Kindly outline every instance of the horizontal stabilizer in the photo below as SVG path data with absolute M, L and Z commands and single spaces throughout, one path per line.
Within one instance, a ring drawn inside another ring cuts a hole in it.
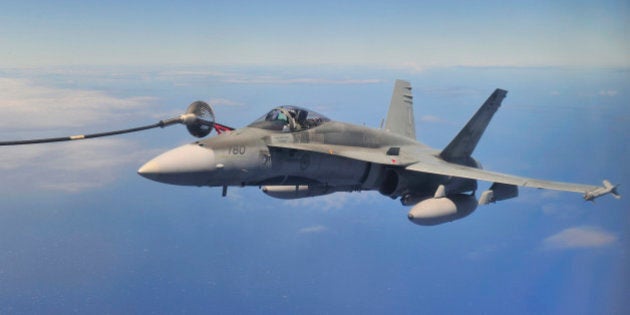
M 507 91 L 500 89 L 496 89 L 464 127 L 458 134 L 441 153 L 440 156 L 443 160 L 454 162 L 467 158 L 471 156 L 486 128 L 493 116 L 500 106 L 507 93 Z

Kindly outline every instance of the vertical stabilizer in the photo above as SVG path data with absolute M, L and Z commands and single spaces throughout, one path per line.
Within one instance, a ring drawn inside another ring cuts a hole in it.
M 414 139 L 416 138 L 415 129 L 415 125 L 413 109 L 413 98 L 411 90 L 411 86 L 409 82 L 401 80 L 396 80 L 387 116 L 384 127 L 386 131 L 388 131 Z
M 500 89 L 496 89 L 492 94 L 458 134 L 441 153 L 440 157 L 445 160 L 454 162 L 460 160 L 465 159 L 471 156 L 486 128 L 493 116 L 500 106 L 507 93 L 507 91 Z

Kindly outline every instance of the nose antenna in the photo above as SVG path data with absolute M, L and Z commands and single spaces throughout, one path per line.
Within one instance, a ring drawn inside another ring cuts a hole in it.
M 205 137 L 211 133 L 213 129 L 219 134 L 223 132 L 233 130 L 233 128 L 222 125 L 215 122 L 215 115 L 211 106 L 205 102 L 201 101 L 196 101 L 189 105 L 185 113 L 175 117 L 163 120 L 153 124 L 133 128 L 110 131 L 90 134 L 78 135 L 60 137 L 6 141 L 0 141 L 0 146 L 9 146 L 58 142 L 80 140 L 103 137 L 129 133 L 141 131 L 156 128 L 162 128 L 176 124 L 182 124 L 186 126 L 189 133 L 193 136 L 199 138 Z

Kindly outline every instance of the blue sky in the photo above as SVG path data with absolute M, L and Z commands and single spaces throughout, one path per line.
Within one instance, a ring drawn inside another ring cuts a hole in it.
M 622 2 L 490 3 L 486 4 L 391 2 L 386 4 L 323 2 L 316 5 L 231 3 L 69 3 L 27 2 L 3 4 L 0 21 L 0 132 L 7 139 L 75 134 L 147 124 L 179 113 L 198 98 L 212 103 L 220 121 L 233 126 L 244 126 L 277 104 L 293 104 L 315 109 L 331 118 L 377 127 L 386 112 L 395 78 L 407 79 L 413 84 L 418 138 L 433 147 L 443 148 L 497 86 L 510 92 L 474 155 L 488 169 L 533 177 L 596 184 L 605 178 L 620 184 L 622 195 L 630 184 L 627 138 L 630 130 L 628 50 L 628 4 Z M 406 220 L 407 208 L 377 193 L 351 193 L 289 202 L 269 198 L 255 188 L 231 189 L 227 198 L 221 198 L 219 189 L 179 187 L 154 183 L 135 175 L 139 165 L 171 147 L 193 141 L 183 128 L 175 127 L 113 138 L 65 144 L 0 149 L 0 313 L 398 313 L 465 313 L 628 314 L 629 269 L 630 202 L 606 197 L 591 205 L 576 194 L 523 189 L 519 198 L 480 208 L 466 219 L 431 228 L 415 226 Z
M 170 2 L 138 1 L 133 3 L 112 1 L 105 5 L 98 1 L 26 2 L 4 3 L 0 21 L 2 51 L 0 57 L 4 66 L 28 65 L 111 64 L 343 64 L 402 66 L 412 65 L 416 67 L 455 65 L 547 66 L 552 65 L 628 66 L 628 3 L 623 1 L 549 1 L 522 2 L 490 1 L 470 4 L 466 1 L 419 2 L 415 1 L 362 2 L 324 1 L 305 3 L 292 1 L 266 2 L 229 1 L 221 2 Z

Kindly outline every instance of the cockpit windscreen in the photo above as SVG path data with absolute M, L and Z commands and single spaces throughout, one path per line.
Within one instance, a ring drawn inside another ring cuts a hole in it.
M 289 131 L 295 131 L 306 130 L 321 125 L 322 123 L 331 120 L 324 116 L 315 112 L 295 106 L 280 106 L 272 110 L 249 125 L 249 127 L 261 128 L 262 129 L 288 132 Z

